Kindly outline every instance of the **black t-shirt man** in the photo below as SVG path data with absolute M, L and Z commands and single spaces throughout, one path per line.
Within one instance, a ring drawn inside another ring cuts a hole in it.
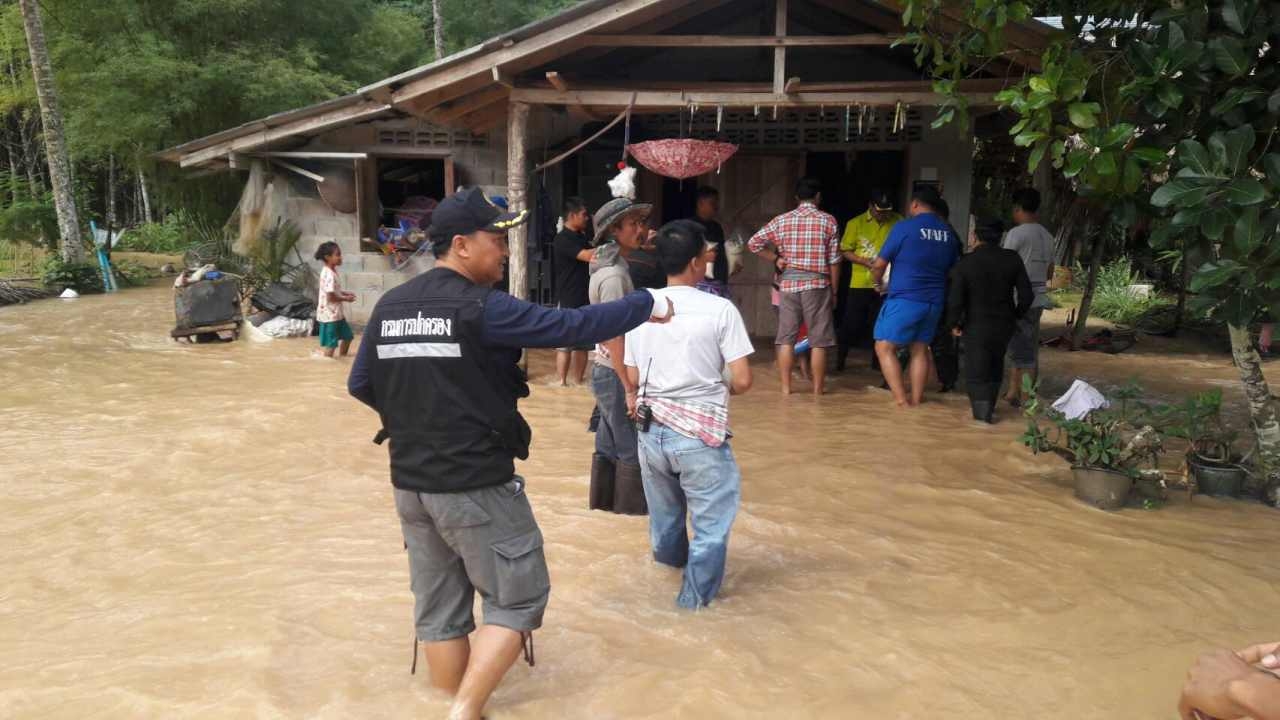
M 553 241 L 553 253 L 557 292 L 557 300 L 561 308 L 576 308 L 588 305 L 588 263 L 578 260 L 578 253 L 591 248 L 586 234 L 566 227 L 557 234 Z

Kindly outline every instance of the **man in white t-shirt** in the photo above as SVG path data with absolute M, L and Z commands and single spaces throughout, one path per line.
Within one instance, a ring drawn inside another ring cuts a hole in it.
M 625 361 L 630 386 L 640 388 L 630 409 L 638 421 L 640 459 L 645 495 L 649 507 L 651 546 L 657 562 L 685 569 L 676 605 L 693 610 L 708 605 L 718 592 L 724 576 L 728 538 L 740 501 L 740 473 L 728 441 L 728 396 L 747 392 L 753 383 L 747 357 L 754 351 L 741 316 L 730 300 L 696 289 L 712 256 L 701 224 L 681 219 L 663 226 L 656 237 L 656 254 L 669 283 L 665 289 L 653 290 L 656 303 L 665 298 L 680 306 L 681 312 L 662 328 L 638 328 L 626 334 Z M 690 543 L 686 523 L 693 525 L 694 537 Z

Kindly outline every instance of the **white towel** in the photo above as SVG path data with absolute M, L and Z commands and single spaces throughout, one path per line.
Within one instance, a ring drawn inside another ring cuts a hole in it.
M 1092 410 L 1109 408 L 1110 403 L 1098 390 L 1082 380 L 1076 379 L 1067 391 L 1057 400 L 1052 405 L 1053 409 L 1061 413 L 1069 419 L 1076 420 L 1086 417 Z

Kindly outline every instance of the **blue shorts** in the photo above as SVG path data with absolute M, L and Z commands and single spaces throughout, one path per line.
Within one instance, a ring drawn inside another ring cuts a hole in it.
M 878 341 L 885 341 L 898 345 L 905 345 L 913 343 L 931 343 L 934 337 L 943 311 L 943 303 L 927 303 L 897 298 L 890 298 L 884 302 L 874 329 L 874 338 Z

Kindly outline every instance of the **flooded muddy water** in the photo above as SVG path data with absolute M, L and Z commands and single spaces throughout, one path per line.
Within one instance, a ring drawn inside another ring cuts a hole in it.
M 1163 510 L 1102 513 L 1072 500 L 1068 468 L 1052 457 L 1032 457 L 1017 444 L 1021 421 L 977 427 L 962 397 L 943 398 L 914 411 L 896 411 L 869 371 L 838 377 L 825 398 L 779 397 L 768 358 L 760 358 L 756 389 L 731 407 L 744 490 L 722 596 L 708 611 L 688 615 L 674 608 L 679 574 L 649 561 L 645 520 L 590 512 L 585 508 L 591 436 L 583 429 L 592 401 L 586 389 L 552 389 L 539 378 L 523 407 L 535 433 L 531 460 L 521 466 L 544 534 L 554 589 L 544 629 L 537 634 L 537 668 L 517 665 L 490 704 L 490 718 L 1170 718 L 1189 660 L 1206 647 L 1277 639 L 1280 514 L 1260 504 L 1175 495 Z M 0 716 L 32 718 L 276 718 L 443 717 L 447 704 L 428 690 L 425 673 L 409 676 L 412 600 L 383 448 L 370 444 L 377 418 L 344 392 L 348 362 L 312 358 L 313 340 L 190 346 L 172 343 L 170 291 L 155 288 L 0 309 L 0 567 Z M 1242 402 L 1227 356 L 1137 353 L 1113 356 L 1048 352 L 1044 371 L 1063 386 L 1078 374 L 1107 387 L 1135 375 L 1159 394 L 1222 385 L 1231 404 Z M 537 352 L 532 365 L 545 376 L 550 356 Z

